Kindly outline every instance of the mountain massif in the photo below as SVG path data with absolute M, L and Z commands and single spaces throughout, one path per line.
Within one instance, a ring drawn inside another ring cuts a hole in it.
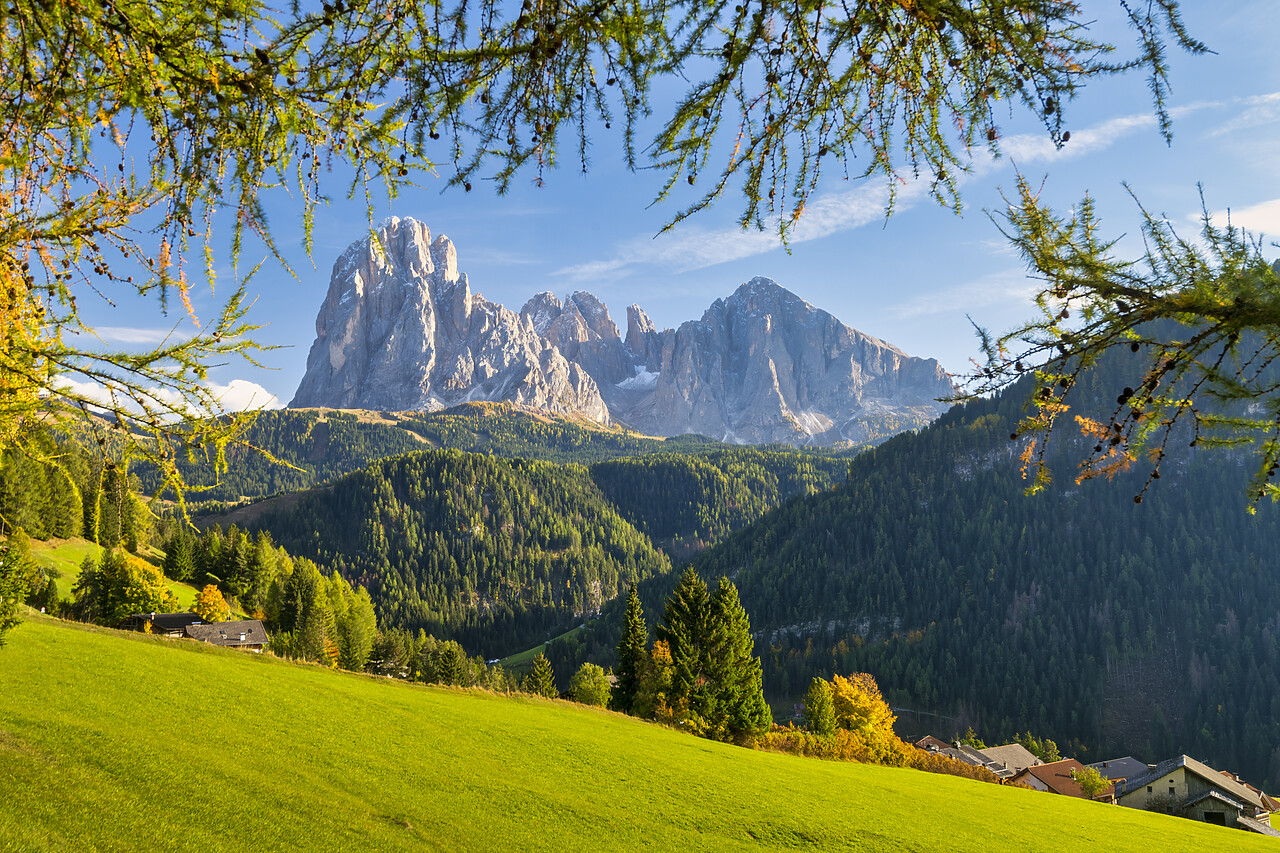
M 445 235 L 434 238 L 420 221 L 391 217 L 370 237 L 354 242 L 335 263 L 305 373 L 290 406 L 399 411 L 440 409 L 472 401 L 502 402 L 603 424 L 620 423 L 660 437 L 696 433 L 736 443 L 865 444 L 926 423 L 941 413 L 953 386 L 937 361 L 911 357 L 891 345 L 849 327 L 766 278 L 755 278 L 677 329 L 658 330 L 638 304 L 628 307 L 626 335 L 620 332 L 606 306 L 590 293 L 576 291 L 563 301 L 550 293 L 535 294 L 517 313 L 471 292 L 467 275 L 458 271 L 456 249 Z

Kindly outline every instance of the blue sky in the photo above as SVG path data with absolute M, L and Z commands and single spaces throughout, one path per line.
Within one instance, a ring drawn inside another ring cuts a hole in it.
M 1201 207 L 1196 183 L 1203 183 L 1207 207 L 1270 239 L 1280 238 L 1280 56 L 1274 45 L 1280 0 L 1223 4 L 1190 0 L 1183 11 L 1187 24 L 1217 54 L 1197 57 L 1171 53 L 1174 142 L 1167 147 L 1158 132 L 1144 78 L 1134 75 L 1092 83 L 1063 111 L 1073 139 L 1057 152 L 1038 125 L 1021 115 L 1001 123 L 1006 156 L 997 162 L 980 152 L 962 187 L 965 209 L 959 217 L 908 186 L 890 220 L 883 217 L 881 183 L 826 181 L 810 204 L 788 253 L 772 235 L 738 230 L 739 198 L 732 194 L 658 239 L 655 234 L 698 190 L 650 208 L 661 176 L 623 168 L 620 139 L 606 132 L 594 141 L 592 169 L 584 176 L 572 166 L 548 172 L 540 189 L 528 173 L 502 198 L 478 181 L 472 193 L 442 189 L 444 180 L 424 173 L 419 187 L 374 210 L 375 221 L 388 214 L 413 217 L 451 238 L 474 291 L 517 311 L 535 292 L 589 290 L 604 300 L 625 334 L 625 306 L 638 302 L 661 328 L 699 317 L 708 305 L 755 275 L 767 275 L 818 307 L 915 355 L 937 358 L 949 371 L 963 372 L 978 346 L 966 315 L 997 333 L 1028 317 L 1034 284 L 983 210 L 1000 207 L 1000 188 L 1013 189 L 1015 168 L 1044 185 L 1044 197 L 1066 210 L 1087 191 L 1096 198 L 1109 234 L 1137 234 L 1137 210 L 1120 183 L 1127 181 L 1144 205 L 1192 233 Z M 368 233 L 364 200 L 346 201 L 344 179 L 335 175 L 329 192 L 335 200 L 317 211 L 313 264 L 301 251 L 301 206 L 282 193 L 267 199 L 277 240 L 290 251 L 300 277 L 296 280 L 269 265 L 253 283 L 260 341 L 282 347 L 263 357 L 268 371 L 233 363 L 212 372 L 215 383 L 235 389 L 226 402 L 235 405 L 260 388 L 287 404 L 302 375 L 333 261 L 346 245 Z M 138 307 L 92 314 L 109 343 L 145 340 L 173 324 Z M 1085 13 L 1098 15 L 1096 28 L 1127 46 L 1114 0 L 1085 0 Z

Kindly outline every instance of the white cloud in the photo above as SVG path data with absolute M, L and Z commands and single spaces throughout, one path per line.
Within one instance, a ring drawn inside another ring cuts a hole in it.
M 1212 214 L 1213 224 L 1224 228 L 1228 221 L 1234 226 L 1248 230 L 1256 236 L 1268 236 L 1273 239 L 1280 236 L 1280 197 L 1242 208 L 1219 211 Z M 1199 214 L 1195 218 L 1200 219 Z
M 224 412 L 238 412 L 257 409 L 281 409 L 283 405 L 276 396 L 257 383 L 241 379 L 234 379 L 225 385 L 214 382 L 206 382 L 205 386 L 216 398 Z M 86 381 L 63 377 L 57 383 L 58 388 L 104 407 L 113 407 L 112 395 L 105 386 L 95 381 Z M 155 401 L 163 404 L 180 405 L 182 400 L 176 392 L 162 388 L 153 388 L 146 393 Z M 128 396 L 119 396 L 118 401 L 124 410 L 138 411 L 139 407 Z
M 892 309 L 893 313 L 904 318 L 918 317 L 939 314 L 971 312 L 974 308 L 991 305 L 1015 303 L 1030 304 L 1039 288 L 1023 271 L 1007 271 L 986 276 L 976 280 L 922 294 Z
M 60 390 L 64 390 L 68 393 L 105 406 L 111 406 L 111 396 L 105 387 L 94 381 L 82 381 L 63 377 L 55 385 Z
M 1018 165 L 1065 160 L 1096 153 L 1110 147 L 1122 138 L 1140 130 L 1156 127 L 1155 115 L 1143 113 L 1113 118 L 1095 126 L 1072 131 L 1070 140 L 1058 149 L 1047 136 L 1039 134 L 1022 134 L 1009 137 L 1000 142 L 1004 155 Z
M 218 399 L 225 411 L 244 411 L 254 409 L 281 409 L 283 405 L 276 396 L 257 383 L 241 379 L 234 379 L 226 385 L 210 382 L 208 386 Z
M 155 345 L 168 340 L 178 341 L 186 339 L 189 335 L 171 328 L 148 328 L 105 326 L 96 326 L 95 330 L 100 338 L 106 341 L 112 341 L 121 343 Z
M 1215 137 L 1232 134 L 1244 130 L 1272 124 L 1280 120 L 1280 91 L 1238 99 L 1246 106 L 1242 112 L 1211 130 L 1209 135 Z
M 626 275 L 630 266 L 655 265 L 680 273 L 762 254 L 782 246 L 775 233 L 732 228 L 712 230 L 684 227 L 677 234 L 669 233 L 652 238 L 634 238 L 619 244 L 612 257 L 561 268 L 554 273 L 575 282 L 614 280 Z M 1018 134 L 1001 140 L 1002 155 L 1020 168 L 1098 154 L 1137 132 L 1156 128 L 1157 118 L 1150 112 L 1115 117 L 1090 127 L 1072 130 L 1070 141 L 1059 148 L 1044 134 Z M 798 244 L 883 221 L 888 194 L 886 185 L 865 185 L 848 191 L 821 195 L 812 200 L 790 236 L 791 243 Z M 1234 119 L 1240 122 L 1253 115 L 1252 122 L 1274 111 L 1280 113 L 1280 93 L 1188 104 L 1169 110 L 1172 117 L 1178 120 L 1204 110 L 1243 105 L 1245 109 Z M 895 201 L 895 212 L 902 213 L 927 196 L 930 182 L 917 178 L 899 186 Z M 969 170 L 958 176 L 957 183 L 963 185 L 996 170 L 999 162 L 984 156 L 970 163 Z

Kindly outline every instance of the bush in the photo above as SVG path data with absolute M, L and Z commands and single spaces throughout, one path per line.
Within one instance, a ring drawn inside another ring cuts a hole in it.
M 608 704 L 611 693 L 611 685 L 608 677 L 605 672 L 600 666 L 590 663 L 584 663 L 572 677 L 569 690 L 570 696 L 574 701 L 584 704 L 603 707 Z

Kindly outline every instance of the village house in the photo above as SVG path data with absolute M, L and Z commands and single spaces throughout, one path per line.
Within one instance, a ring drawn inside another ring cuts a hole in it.
M 1116 801 L 1125 806 L 1173 814 L 1213 824 L 1245 829 L 1263 834 L 1280 837 L 1280 832 L 1270 826 L 1270 814 L 1277 803 L 1257 789 L 1243 783 L 1231 774 L 1222 773 L 1186 755 L 1182 755 L 1159 763 L 1146 773 L 1124 780 L 1117 785 Z
M 1001 746 L 984 748 L 981 752 L 989 761 L 998 765 L 1007 772 L 1010 778 L 1029 767 L 1044 763 L 1021 744 L 1016 742 Z
M 1010 780 L 1012 784 L 1024 785 L 1033 789 L 1081 798 L 1088 798 L 1076 780 L 1076 774 L 1085 770 L 1084 765 L 1074 758 L 1069 758 L 1060 761 L 1029 766 L 1017 774 Z M 1114 802 L 1114 787 L 1110 785 L 1094 799 L 1106 802 Z
M 119 624 L 120 629 L 137 631 L 167 637 L 180 638 L 186 636 L 185 631 L 188 626 L 202 623 L 201 618 L 192 612 L 165 614 L 152 612 L 153 613 L 132 614 Z
M 1106 760 L 1087 765 L 1087 767 L 1097 770 L 1102 777 L 1110 781 L 1115 782 L 1145 774 L 1154 769 L 1155 765 L 1151 765 L 1129 756 Z
M 953 746 L 931 735 L 927 735 L 914 743 L 916 747 L 925 751 L 946 756 L 970 765 L 984 767 L 995 775 L 1002 781 L 1010 780 L 1019 771 L 1032 764 L 1041 764 L 1040 760 L 1020 744 L 1014 743 L 1002 746 L 980 749 L 957 742 Z
M 188 625 L 185 630 L 186 637 L 215 645 L 256 652 L 261 652 L 269 640 L 261 620 L 239 621 Z

